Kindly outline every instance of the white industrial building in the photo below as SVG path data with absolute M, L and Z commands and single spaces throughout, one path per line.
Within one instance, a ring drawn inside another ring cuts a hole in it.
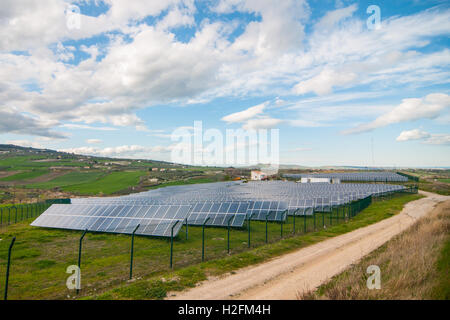
M 321 177 L 302 177 L 300 181 L 302 183 L 340 183 L 340 179 L 329 178 Z

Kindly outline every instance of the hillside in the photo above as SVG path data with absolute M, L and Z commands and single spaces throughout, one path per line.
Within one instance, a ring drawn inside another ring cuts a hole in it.
M 94 195 L 99 196 L 116 195 L 142 191 L 161 186 L 177 184 L 219 181 L 227 178 L 221 168 L 205 168 L 181 165 L 162 161 L 138 159 L 123 159 L 89 156 L 66 153 L 47 149 L 40 149 L 23 147 L 12 145 L 0 145 L 0 202 L 30 202 L 50 198 L 85 196 Z

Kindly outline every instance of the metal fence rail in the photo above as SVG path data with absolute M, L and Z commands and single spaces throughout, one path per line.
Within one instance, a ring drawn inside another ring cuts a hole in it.
M 50 207 L 52 203 L 40 202 L 39 203 L 21 204 L 9 205 L 0 207 L 0 227 L 20 222 L 27 219 L 32 218 L 36 218 Z

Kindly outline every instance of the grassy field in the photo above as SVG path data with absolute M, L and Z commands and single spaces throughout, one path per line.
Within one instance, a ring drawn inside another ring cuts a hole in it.
M 148 173 L 145 171 L 124 171 L 122 172 L 114 172 L 98 179 L 94 181 L 68 186 L 63 188 L 63 190 L 84 195 L 93 195 L 101 193 L 102 194 L 107 195 L 138 185 L 140 177 L 145 175 Z
M 26 171 L 20 172 L 16 174 L 2 178 L 0 178 L 0 181 L 19 181 L 31 179 L 36 178 L 45 174 L 49 173 L 51 171 L 44 169 L 35 169 L 37 170 Z
M 64 160 L 46 161 L 38 161 L 49 159 L 44 156 L 26 156 L 21 156 L 1 158 L 0 161 L 0 167 L 9 170 L 29 170 L 39 168 L 44 168 L 54 166 L 61 166 L 80 167 L 87 165 L 83 162 L 75 161 L 68 159 Z
M 217 179 L 209 178 L 192 178 L 190 179 L 180 180 L 168 182 L 153 186 L 147 188 L 148 190 L 162 188 L 162 187 L 173 186 L 184 185 L 191 184 L 210 183 L 219 181 Z
M 450 195 L 450 184 L 442 182 L 430 181 L 425 180 L 421 180 L 418 184 L 419 189 L 422 190 L 439 194 L 444 195 Z
M 450 232 L 450 206 L 448 202 L 438 206 L 430 215 L 420 220 L 407 230 L 393 239 L 358 263 L 320 287 L 317 291 L 304 294 L 302 298 L 311 299 L 337 299 L 341 300 L 354 299 L 400 299 L 404 300 L 419 299 L 441 299 L 446 300 L 450 299 Z M 381 273 L 381 290 L 369 290 L 366 285 L 367 277 L 366 268 L 370 265 L 376 265 L 380 267 Z
M 46 189 L 59 188 L 63 189 L 70 186 L 75 185 L 85 184 L 93 182 L 98 179 L 103 175 L 105 175 L 105 173 L 101 171 L 90 171 L 82 172 L 74 171 L 76 172 L 71 172 L 58 177 L 47 182 L 29 184 L 25 187 L 29 188 Z
M 335 217 L 330 225 L 328 214 L 323 217 L 327 228 L 322 230 L 322 214 L 316 215 L 316 229 L 315 233 L 312 217 L 307 219 L 307 234 L 303 234 L 304 219 L 296 217 L 296 235 L 293 234 L 293 217 L 289 218 L 287 223 L 283 225 L 283 239 L 281 240 L 281 225 L 277 223 L 269 223 L 269 244 L 265 244 L 265 222 L 251 222 L 251 245 L 248 249 L 248 233 L 246 226 L 242 229 L 232 229 L 231 234 L 231 255 L 227 254 L 226 246 L 227 230 L 222 228 L 206 228 L 206 262 L 201 263 L 201 227 L 189 227 L 189 239 L 185 239 L 184 227 L 174 242 L 174 271 L 169 269 L 169 240 L 144 237 L 135 237 L 134 282 L 127 282 L 129 269 L 130 235 L 98 234 L 88 233 L 84 239 L 82 261 L 82 282 L 83 288 L 79 296 L 65 287 L 65 282 L 68 276 L 65 272 L 69 265 L 76 264 L 78 252 L 78 242 L 81 232 L 29 227 L 31 220 L 6 227 L 0 228 L 0 288 L 4 287 L 4 273 L 8 247 L 12 237 L 16 235 L 17 239 L 13 252 L 9 295 L 11 299 L 69 299 L 78 298 L 111 299 L 162 299 L 168 291 L 189 287 L 211 275 L 217 275 L 268 259 L 274 256 L 353 230 L 389 217 L 399 212 L 406 202 L 420 198 L 420 195 L 402 195 L 389 200 L 375 202 L 349 222 L 344 222 L 342 216 L 338 222 Z

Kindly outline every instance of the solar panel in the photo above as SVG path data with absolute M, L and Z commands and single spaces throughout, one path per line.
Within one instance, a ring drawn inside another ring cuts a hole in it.
M 249 202 L 217 202 L 199 202 L 192 206 L 188 218 L 188 224 L 193 225 L 204 225 L 206 218 L 209 218 L 205 225 L 212 226 L 228 226 L 228 221 L 232 227 L 242 227 L 245 220 L 247 210 L 249 206 Z
M 265 221 L 266 219 L 269 221 L 280 221 L 285 220 L 288 209 L 288 203 L 281 201 L 251 201 L 247 213 L 247 218 L 254 220 Z
M 34 226 L 63 229 L 84 230 L 95 232 L 126 233 L 131 233 L 140 224 L 136 234 L 141 235 L 166 237 L 170 237 L 171 233 L 171 228 L 175 225 L 172 235 L 176 236 L 181 228 L 183 220 L 187 217 L 190 209 L 189 205 L 141 205 L 137 206 L 121 205 L 96 205 L 54 204 L 30 225 Z
M 338 179 L 342 181 L 371 181 L 388 182 L 386 181 L 395 182 L 407 182 L 408 178 L 393 172 L 386 171 L 372 172 L 364 171 L 366 172 L 354 172 L 332 173 L 320 173 L 298 174 L 284 174 L 283 176 L 287 178 L 299 179 L 304 178 L 327 178 Z
M 330 212 L 331 208 L 373 195 L 381 195 L 404 189 L 401 185 L 348 183 L 342 184 L 314 183 L 305 184 L 281 181 L 253 181 L 248 183 L 232 182 L 222 182 L 206 184 L 175 186 L 151 190 L 144 192 L 125 196 L 111 197 L 82 198 L 72 199 L 72 205 L 53 205 L 47 211 L 34 221 L 32 225 L 45 227 L 104 232 L 129 233 L 140 223 L 137 234 L 160 236 L 170 236 L 171 227 L 177 223 L 174 229 L 174 236 L 178 233 L 181 226 L 187 219 L 188 224 L 201 225 L 209 218 L 207 225 L 225 227 L 230 222 L 232 227 L 242 227 L 247 218 L 263 221 L 279 221 L 286 218 L 286 213 L 292 215 L 311 215 L 316 211 Z

